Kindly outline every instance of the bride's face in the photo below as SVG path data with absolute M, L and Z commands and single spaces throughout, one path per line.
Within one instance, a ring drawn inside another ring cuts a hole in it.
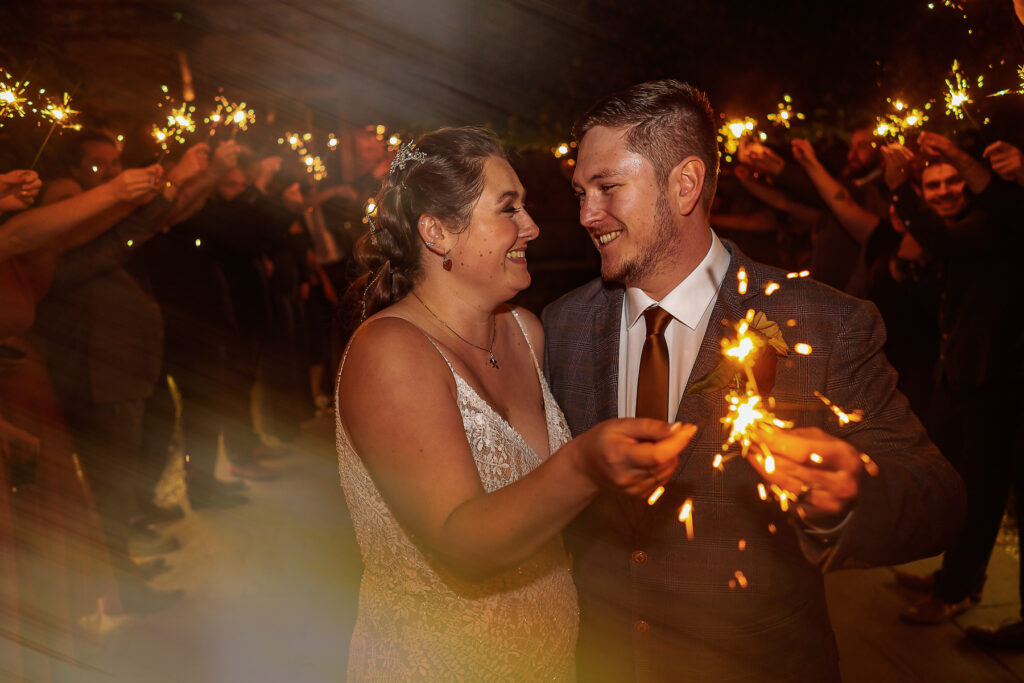
M 458 243 L 452 254 L 455 268 L 471 278 L 475 283 L 508 299 L 529 286 L 531 279 L 527 267 L 526 251 L 528 243 L 538 236 L 540 230 L 524 208 L 525 191 L 513 169 L 505 159 L 493 157 L 486 162 L 484 173 L 484 185 L 482 193 L 473 209 L 469 227 L 458 236 Z

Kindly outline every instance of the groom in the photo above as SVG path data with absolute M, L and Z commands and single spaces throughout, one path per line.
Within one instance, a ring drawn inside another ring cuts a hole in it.
M 895 385 L 897 376 L 881 352 L 885 332 L 875 307 L 806 278 L 787 279 L 785 273 L 749 260 L 733 244 L 718 240 L 708 222 L 719 166 L 714 115 L 705 95 L 686 83 L 666 80 L 641 84 L 599 102 L 574 125 L 580 151 L 572 183 L 580 200 L 580 221 L 602 256 L 602 277 L 564 296 L 545 310 L 547 376 L 575 436 L 604 419 L 639 415 L 697 424 L 700 430 L 656 503 L 606 492 L 594 501 L 567 532 L 582 609 L 578 662 L 580 681 L 838 681 L 837 652 L 827 613 L 822 574 L 827 570 L 899 563 L 939 553 L 956 534 L 965 508 L 961 481 L 930 441 Z M 714 369 L 721 357 L 720 341 L 751 308 L 777 324 L 787 345 L 809 344 L 810 355 L 763 356 L 776 371 L 761 373 L 760 391 L 775 398 L 778 417 L 794 421 L 798 428 L 760 436 L 774 455 L 774 468 L 754 456 L 712 466 L 727 439 L 725 387 L 685 390 Z M 847 410 L 863 409 L 864 420 L 841 426 L 814 391 Z M 763 501 L 757 487 L 800 493 L 786 513 L 770 495 Z M 690 500 L 692 541 L 679 514 Z M 747 291 L 738 290 L 744 272 Z

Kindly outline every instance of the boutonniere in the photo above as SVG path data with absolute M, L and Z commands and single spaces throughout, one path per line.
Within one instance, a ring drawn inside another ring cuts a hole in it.
M 788 355 L 789 349 L 778 324 L 768 319 L 764 313 L 750 309 L 744 319 L 735 324 L 736 338 L 722 338 L 722 355 L 718 364 L 706 375 L 693 383 L 687 393 L 705 393 L 714 392 L 729 386 L 740 388 L 745 380 L 754 384 L 757 392 L 766 395 L 770 393 L 774 385 L 778 357 Z

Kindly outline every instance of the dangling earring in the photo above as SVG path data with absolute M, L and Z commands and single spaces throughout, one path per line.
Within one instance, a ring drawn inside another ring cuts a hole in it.
M 450 272 L 452 269 L 452 262 L 448 255 L 449 253 L 447 249 L 443 255 L 442 266 L 444 270 Z M 435 247 L 439 248 L 441 246 L 432 242 L 425 242 L 424 244 L 429 247 Z

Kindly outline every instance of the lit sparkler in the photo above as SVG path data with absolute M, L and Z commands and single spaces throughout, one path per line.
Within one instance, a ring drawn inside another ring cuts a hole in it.
M 249 125 L 255 122 L 255 114 L 253 110 L 248 108 L 246 102 L 233 103 L 229 101 L 222 95 L 218 95 L 215 99 L 216 108 L 209 116 L 203 119 L 205 123 L 210 125 L 209 135 L 213 136 L 219 126 L 232 126 L 232 138 L 240 131 L 246 131 Z
M 766 118 L 774 124 L 789 129 L 794 120 L 802 120 L 806 118 L 803 113 L 794 111 L 792 105 L 792 98 L 787 93 L 781 102 L 777 103 L 777 108 L 776 112 L 767 114 Z
M 744 117 L 746 118 L 729 120 L 719 129 L 718 139 L 722 142 L 727 154 L 734 154 L 738 151 L 741 138 L 752 134 L 756 125 L 756 120 L 750 117 Z
M 954 60 L 951 68 L 953 80 L 945 79 L 947 91 L 944 95 L 947 115 L 951 115 L 960 120 L 964 119 L 965 115 L 969 116 L 964 106 L 972 102 L 969 95 L 970 84 L 968 80 L 960 69 L 958 60 Z
M 1017 70 L 1017 74 L 1021 82 L 1015 89 L 1011 88 L 998 91 L 987 96 L 988 97 L 997 97 L 1009 94 L 1024 94 L 1024 65 L 1020 65 Z
M 48 98 L 46 107 L 39 112 L 40 116 L 52 122 L 52 124 L 63 129 L 68 128 L 75 130 L 80 130 L 82 125 L 73 121 L 74 116 L 80 113 L 69 106 L 70 100 L 69 94 L 65 92 L 60 100 Z
M 72 120 L 79 112 L 70 108 L 70 96 L 66 91 L 61 99 L 47 98 L 47 104 L 44 110 L 38 111 L 40 117 L 52 122 L 49 130 L 31 164 L 29 169 L 34 169 L 55 130 L 59 127 L 62 129 L 69 128 L 73 130 L 80 130 L 82 126 Z M 45 90 L 40 90 L 41 95 Z
M 25 97 L 25 88 L 30 82 L 14 81 L 10 74 L 4 71 L 3 77 L 0 81 L 0 127 L 4 118 L 12 118 L 16 116 L 25 117 L 25 106 L 31 106 L 32 102 Z
M 927 103 L 923 109 L 913 108 L 898 99 L 894 100 L 890 98 L 888 100 L 894 111 L 876 118 L 876 127 L 873 133 L 879 137 L 905 144 L 909 129 L 919 128 L 929 119 L 926 110 L 930 109 L 931 103 Z
M 167 86 L 162 84 L 161 89 L 164 94 L 164 101 L 158 104 L 159 108 L 167 107 L 164 125 L 153 125 L 151 134 L 164 152 L 168 152 L 172 141 L 183 145 L 186 141 L 186 134 L 194 132 L 196 128 L 196 124 L 192 117 L 195 111 L 195 106 L 187 103 L 182 103 L 178 106 L 174 106 L 174 100 L 169 96 Z

